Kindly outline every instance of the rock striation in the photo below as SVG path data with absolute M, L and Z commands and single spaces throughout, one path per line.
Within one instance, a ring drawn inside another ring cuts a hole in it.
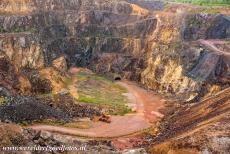
M 98 0 L 94 1 L 90 0 L 83 1 L 73 0 L 71 2 L 54 0 L 42 1 L 44 0 L 10 1 L 5 0 L 1 2 L 0 30 L 1 32 L 0 46 L 1 54 L 10 58 L 19 69 L 27 66 L 35 68 L 41 68 L 47 66 L 52 66 L 52 61 L 64 55 L 66 59 L 68 67 L 73 66 L 87 67 L 98 73 L 107 75 L 112 73 L 121 75 L 122 78 L 132 79 L 141 83 L 146 87 L 162 93 L 168 93 L 182 95 L 187 99 L 194 96 L 201 91 L 203 84 L 210 86 L 217 83 L 210 82 L 211 76 L 215 75 L 215 79 L 220 78 L 225 78 L 225 82 L 220 84 L 229 84 L 229 76 L 223 72 L 229 71 L 229 66 L 225 59 L 226 55 L 220 55 L 206 49 L 201 49 L 199 46 L 187 45 L 187 42 L 195 41 L 199 39 L 224 39 L 229 38 L 229 29 L 230 25 L 228 16 L 224 15 L 187 14 L 183 12 L 178 12 L 174 14 L 170 12 L 160 13 L 153 13 L 154 10 L 159 10 L 163 9 L 160 2 L 153 8 L 145 8 L 136 1 L 106 1 Z M 209 61 L 216 61 L 209 68 L 210 73 L 202 75 L 202 68 L 207 67 Z
M 26 120 L 40 120 L 44 118 L 57 118 L 67 120 L 71 117 L 90 117 L 102 115 L 101 109 L 93 106 L 75 104 L 73 98 L 69 97 L 65 89 L 63 76 L 65 76 L 66 70 L 72 66 L 85 67 L 90 69 L 97 73 L 114 77 L 114 79 L 125 79 L 137 81 L 147 89 L 151 89 L 173 100 L 179 100 L 185 104 L 166 117 L 160 135 L 155 137 L 154 145 L 149 151 L 155 153 L 172 153 L 176 152 L 183 153 L 194 153 L 198 151 L 220 153 L 228 152 L 229 138 L 228 130 L 229 112 L 230 59 L 230 17 L 228 13 L 223 14 L 207 13 L 198 13 L 188 6 L 181 8 L 173 5 L 166 10 L 162 1 L 119 0 L 0 0 L 0 93 L 1 97 L 0 116 L 4 121 L 22 122 Z M 33 98 L 27 95 L 46 94 L 52 92 L 58 95 L 53 98 L 41 99 Z M 109 152 L 117 152 L 109 146 L 104 146 Z M 51 140 L 43 140 L 39 133 L 38 138 L 45 144 Z M 137 149 L 133 151 L 141 153 L 143 149 Z M 132 153 L 132 149 L 123 153 Z M 36 113 L 32 110 L 37 107 Z M 7 138 L 7 143 L 12 144 Z M 203 136 L 201 140 L 198 135 Z M 12 135 L 7 134 L 11 139 Z M 41 142 L 36 140 L 36 144 Z M 2 128 L 6 128 L 0 124 Z

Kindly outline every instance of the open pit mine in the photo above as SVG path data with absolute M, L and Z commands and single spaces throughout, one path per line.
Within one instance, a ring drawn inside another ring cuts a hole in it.
M 230 4 L 228 0 L 222 5 L 181 3 L 176 1 L 150 0 L 0 0 L 0 154 L 74 154 L 78 153 L 91 154 L 222 154 L 230 154 Z

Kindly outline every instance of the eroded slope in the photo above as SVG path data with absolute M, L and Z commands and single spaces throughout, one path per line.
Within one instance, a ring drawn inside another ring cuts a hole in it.
M 151 153 L 167 153 L 171 152 L 180 153 L 206 153 L 204 152 L 213 153 L 228 153 L 229 149 L 229 133 L 230 99 L 229 95 L 230 91 L 229 87 L 213 96 L 206 99 L 200 102 L 194 104 L 181 106 L 172 112 L 176 112 L 166 118 L 161 127 L 161 132 L 155 139 L 155 144 L 150 150 Z

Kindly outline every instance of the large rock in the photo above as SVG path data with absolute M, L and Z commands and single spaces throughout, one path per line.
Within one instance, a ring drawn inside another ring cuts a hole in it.
M 217 82 L 221 82 L 221 78 L 223 78 L 230 81 L 229 74 L 229 60 L 228 56 L 221 55 L 217 53 L 213 52 L 207 52 L 200 56 L 199 60 L 192 70 L 188 74 L 197 80 L 204 81 L 210 80 L 208 81 Z
M 42 75 L 44 74 L 41 74 L 38 70 L 29 68 L 24 68 L 21 73 L 23 76 L 27 78 L 26 83 L 29 82 L 30 84 L 31 89 L 31 93 L 36 94 L 45 94 L 49 93 L 53 90 L 52 81 L 51 81 L 47 78 Z
M 217 20 L 212 24 L 207 33 L 207 38 L 210 39 L 217 39 L 230 38 L 230 16 L 220 16 L 214 20 Z

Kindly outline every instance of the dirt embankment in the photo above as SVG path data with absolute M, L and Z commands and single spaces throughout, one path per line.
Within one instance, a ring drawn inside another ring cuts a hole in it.
M 192 104 L 185 104 L 179 107 L 174 110 L 164 119 L 162 124 L 160 133 L 155 139 L 154 145 L 150 148 L 149 153 L 168 153 L 172 152 L 179 153 L 207 153 L 205 152 L 214 153 L 220 153 L 227 154 L 229 151 L 230 141 L 229 143 L 230 126 L 229 122 L 230 118 L 230 88 L 228 88 L 214 95 L 199 102 Z

